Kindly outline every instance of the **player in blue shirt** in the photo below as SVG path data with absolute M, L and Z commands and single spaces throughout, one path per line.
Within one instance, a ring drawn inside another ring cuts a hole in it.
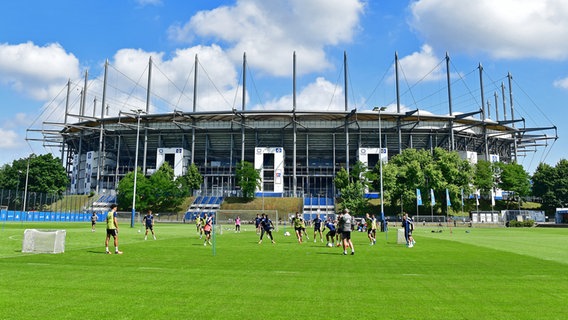
M 413 220 L 409 217 L 407 213 L 405 213 L 403 217 L 403 224 L 405 235 L 406 243 L 407 247 L 411 248 L 414 246 L 415 242 L 412 235 L 414 228 Z
M 314 229 L 314 243 L 317 242 L 316 237 L 316 236 L 319 232 L 320 240 L 323 244 L 323 235 L 321 227 L 323 221 L 319 218 L 319 214 L 316 214 L 315 218 L 312 221 L 312 222 Z
M 151 210 L 148 210 L 147 215 L 146 214 L 143 218 L 143 223 L 145 224 L 145 228 L 146 228 L 144 240 L 147 240 L 148 230 L 150 230 L 152 234 L 154 240 L 156 240 L 156 238 L 155 233 L 153 228 L 154 226 L 154 217 Z
M 332 246 L 333 246 L 335 235 L 336 237 L 336 227 L 333 220 L 330 218 L 328 218 L 324 226 L 323 231 L 325 231 L 326 227 L 329 231 L 326 234 L 327 246 L 331 247 Z
M 266 214 L 262 213 L 262 218 L 260 222 L 261 231 L 259 243 L 260 245 L 262 242 L 264 233 L 267 233 L 273 244 L 275 243 L 274 238 L 273 240 L 272 230 L 274 227 L 273 223 Z
M 260 234 L 261 230 L 261 228 L 260 223 L 262 219 L 259 214 L 257 214 L 255 220 L 255 225 L 257 234 Z

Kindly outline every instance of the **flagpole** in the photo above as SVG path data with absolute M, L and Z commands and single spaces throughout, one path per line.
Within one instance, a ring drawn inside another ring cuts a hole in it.
M 419 221 L 419 205 L 421 201 L 421 196 L 420 191 L 417 187 L 416 192 L 416 220 Z
M 435 222 L 433 220 L 433 208 L 435 204 L 434 193 L 433 189 L 430 190 L 431 196 L 431 223 Z
M 475 197 L 476 195 L 476 211 L 479 216 L 479 191 L 477 188 L 476 192 Z
M 381 220 L 384 232 L 385 232 L 386 240 L 388 243 L 388 231 L 385 227 L 386 223 L 384 211 L 384 206 L 383 173 L 383 152 L 382 143 L 381 120 L 381 112 L 386 110 L 386 107 L 375 107 L 372 111 L 378 111 L 378 118 L 379 140 L 379 154 L 380 188 L 381 213 Z M 387 161 L 388 159 L 388 153 L 387 156 Z
M 449 215 L 449 208 L 451 205 L 449 194 L 449 192 L 447 188 L 446 189 L 446 198 L 447 216 L 448 219 Z M 447 224 L 449 223 L 450 234 L 452 234 L 452 230 L 451 221 L 450 222 L 447 218 L 446 222 Z
M 464 211 L 464 200 L 463 189 L 461 189 L 461 211 L 462 215 Z
M 494 208 L 495 204 L 495 196 L 494 189 L 492 186 L 491 193 L 491 214 L 493 215 Z

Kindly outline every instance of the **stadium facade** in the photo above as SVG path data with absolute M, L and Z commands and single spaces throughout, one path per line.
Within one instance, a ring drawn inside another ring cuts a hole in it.
M 373 168 L 381 158 L 384 162 L 408 148 L 425 149 L 441 148 L 458 151 L 464 157 L 475 163 L 478 158 L 493 161 L 511 162 L 525 152 L 538 148 L 549 139 L 556 139 L 556 127 L 536 128 L 525 128 L 523 118 L 515 118 L 514 102 L 510 93 L 508 120 L 503 97 L 503 119 L 492 120 L 488 118 L 489 107 L 474 105 L 470 113 L 456 113 L 452 111 L 450 82 L 448 73 L 448 114 L 438 115 L 420 110 L 401 111 L 398 94 L 398 59 L 394 59 L 397 76 L 397 112 L 351 109 L 347 102 L 347 80 L 345 80 L 345 108 L 341 111 L 301 111 L 296 109 L 296 92 L 294 79 L 293 104 L 289 110 L 247 110 L 244 99 L 241 108 L 224 111 L 209 112 L 199 111 L 195 101 L 191 112 L 174 111 L 169 113 L 149 114 L 149 100 L 145 109 L 123 112 L 114 117 L 105 117 L 103 111 L 99 117 L 86 116 L 83 105 L 79 114 L 74 115 L 66 109 L 64 122 L 43 124 L 62 128 L 55 130 L 40 129 L 43 143 L 57 147 L 72 179 L 70 193 L 83 194 L 95 191 L 101 193 L 114 190 L 121 178 L 137 166 L 148 176 L 166 161 L 173 167 L 176 175 L 184 174 L 189 164 L 194 163 L 205 179 L 200 193 L 223 196 L 238 194 L 235 178 L 236 164 L 244 160 L 252 163 L 260 170 L 263 181 L 259 194 L 266 196 L 311 196 L 334 197 L 333 179 L 341 168 L 349 168 L 359 160 Z M 148 101 L 150 96 L 151 72 L 148 72 Z M 102 97 L 104 106 L 107 68 L 105 66 L 105 81 Z M 243 71 L 243 92 L 246 91 L 246 73 Z M 345 56 L 345 74 L 347 74 L 347 61 Z M 485 100 L 481 88 L 481 102 Z M 555 134 L 545 134 L 552 129 Z M 511 87 L 509 74 L 509 92 Z

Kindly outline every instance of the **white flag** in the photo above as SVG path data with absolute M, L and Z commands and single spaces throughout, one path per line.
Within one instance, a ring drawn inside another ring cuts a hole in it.
M 476 189 L 475 194 L 476 201 L 476 205 L 479 206 L 479 200 L 480 190 L 478 189 Z

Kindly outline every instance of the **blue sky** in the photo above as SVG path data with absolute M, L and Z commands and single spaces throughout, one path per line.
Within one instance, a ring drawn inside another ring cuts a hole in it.
M 26 139 L 39 137 L 25 130 L 47 128 L 41 123 L 62 121 L 66 80 L 73 82 L 71 109 L 76 113 L 85 70 L 89 72 L 86 114 L 92 113 L 95 98 L 100 102 L 104 61 L 108 59 L 111 66 L 108 94 L 109 117 L 143 104 L 148 58 L 153 57 L 152 112 L 163 113 L 179 110 L 190 111 L 192 106 L 193 68 L 195 54 L 199 57 L 198 110 L 227 110 L 240 107 L 242 63 L 243 52 L 247 53 L 247 109 L 290 109 L 292 89 L 292 54 L 297 54 L 297 71 L 298 109 L 343 110 L 343 52 L 348 56 L 349 109 L 369 110 L 378 105 L 390 106 L 386 112 L 394 112 L 395 93 L 393 64 L 396 51 L 400 59 L 402 106 L 405 110 L 418 109 L 437 114 L 448 114 L 444 56 L 447 51 L 451 60 L 453 109 L 455 113 L 477 110 L 481 104 L 478 65 L 482 64 L 485 99 L 494 107 L 494 93 L 501 102 L 501 82 L 508 86 L 506 75 L 512 73 L 516 119 L 523 116 L 527 127 L 557 126 L 560 139 L 522 157 L 518 161 L 531 173 L 541 160 L 553 165 L 565 157 L 567 127 L 565 105 L 568 95 L 568 3 L 563 0 L 425 0 L 413 1 L 391 0 L 299 0 L 277 1 L 253 0 L 177 0 L 55 0 L 2 1 L 0 8 L 0 165 L 36 153 L 52 152 L 59 157 L 58 151 Z M 497 120 L 493 109 L 490 118 Z M 504 113 L 499 106 L 500 119 Z

